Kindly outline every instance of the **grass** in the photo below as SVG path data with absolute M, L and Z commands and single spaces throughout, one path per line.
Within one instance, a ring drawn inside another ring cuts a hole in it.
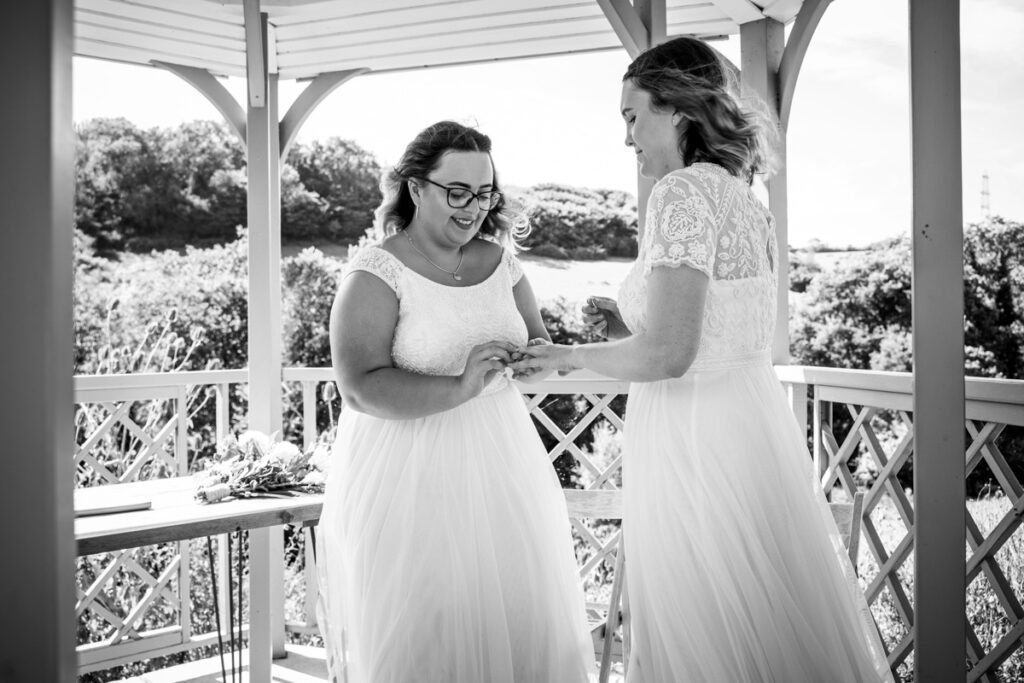
M 982 656 L 990 651 L 1013 626 L 984 572 L 980 572 L 966 589 L 966 616 L 981 646 Z M 995 556 L 996 562 L 1018 600 L 1024 599 L 1024 527 L 1020 527 Z M 871 607 L 887 650 L 891 650 L 908 633 L 889 588 L 885 587 Z M 886 498 L 871 512 L 871 518 L 887 551 L 894 549 L 907 533 L 896 507 Z M 967 509 L 984 535 L 988 534 L 1011 507 L 1010 501 L 1002 494 L 968 501 Z M 1018 642 L 1016 649 L 996 670 L 1000 681 L 1024 681 L 1024 643 Z M 877 575 L 877 565 L 863 540 L 857 568 L 864 587 Z M 914 579 L 912 573 L 914 554 L 910 553 L 906 561 L 897 573 L 912 606 L 914 598 Z M 913 681 L 913 653 L 897 668 L 897 680 L 906 683 Z

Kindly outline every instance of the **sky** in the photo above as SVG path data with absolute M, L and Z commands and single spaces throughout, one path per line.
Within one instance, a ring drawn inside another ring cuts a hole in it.
M 636 192 L 636 157 L 624 144 L 625 127 L 618 112 L 622 74 L 630 60 L 624 50 L 364 76 L 343 84 L 321 103 L 299 132 L 300 142 L 336 136 L 355 141 L 386 166 L 395 161 L 418 131 L 442 118 L 477 126 L 492 138 L 494 162 L 503 184 L 524 187 L 544 182 Z M 899 0 L 842 0 L 829 5 L 808 50 L 796 86 L 787 140 L 789 244 L 801 247 L 813 239 L 837 246 L 860 246 L 909 231 L 911 216 L 910 126 L 906 3 Z M 1024 0 L 962 0 L 961 11 L 963 197 L 965 222 L 981 220 L 982 174 L 988 173 L 991 213 L 1024 222 L 1024 52 L 1018 46 L 1024 31 Z M 95 117 L 124 117 L 142 127 L 170 127 L 195 119 L 220 119 L 212 104 L 176 76 L 158 69 L 75 57 L 73 115 L 76 122 Z M 279 112 L 283 115 L 304 84 L 281 83 Z M 713 45 L 739 64 L 739 40 L 734 38 Z M 224 84 L 242 102 L 245 82 L 232 77 Z

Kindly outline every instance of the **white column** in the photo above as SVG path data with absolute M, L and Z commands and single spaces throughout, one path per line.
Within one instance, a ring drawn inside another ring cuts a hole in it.
M 932 682 L 963 681 L 966 675 L 965 626 L 965 511 L 963 305 L 963 240 L 960 89 L 959 0 L 910 0 L 910 73 L 913 192 L 912 246 L 913 250 L 912 303 L 914 378 L 915 626 L 915 680 Z
M 776 221 L 776 234 L 778 249 L 778 277 L 775 337 L 773 343 L 773 364 L 789 364 L 788 305 L 788 215 L 786 153 L 786 132 L 780 121 L 779 94 L 779 70 L 785 48 L 784 25 L 773 19 L 758 20 L 741 25 L 741 81 L 744 94 L 757 96 L 765 103 L 776 121 L 779 139 L 777 151 L 780 168 L 776 174 L 767 181 L 770 209 Z
M 72 0 L 41 0 L 18 5 L 0 30 L 0 60 L 8 66 L 0 124 L 4 152 L 0 174 L 0 233 L 5 243 L 0 252 L 0 318 L 4 321 L 0 340 L 0 366 L 4 395 L 0 413 L 0 431 L 4 439 L 4 452 L 0 460 L 0 481 L 5 482 L 0 502 L 5 558 L 0 566 L 5 626 L 0 643 L 0 676 L 3 680 L 72 682 L 76 679 L 73 507 L 72 278 L 73 174 L 72 81 Z
M 270 80 L 266 65 L 266 15 L 258 14 L 259 32 L 250 32 L 251 15 L 258 12 L 258 2 L 246 2 L 247 39 L 250 43 L 246 133 L 247 143 L 249 262 L 248 332 L 249 370 L 249 428 L 269 433 L 279 430 L 282 422 L 281 371 L 281 323 L 279 139 L 278 135 L 276 78 Z M 271 682 L 271 655 L 283 656 L 283 534 L 281 526 L 250 531 L 250 678 L 256 683 Z M 254 35 L 259 37 L 260 45 L 253 45 Z M 260 69 L 251 68 L 254 62 L 261 62 Z

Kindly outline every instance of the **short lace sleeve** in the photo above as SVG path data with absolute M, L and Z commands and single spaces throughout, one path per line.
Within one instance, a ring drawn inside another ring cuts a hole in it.
M 678 267 L 685 264 L 711 277 L 715 260 L 716 236 L 716 223 L 713 210 L 708 199 L 708 188 L 704 187 L 699 179 L 685 173 L 668 175 L 658 183 L 652 192 L 646 229 L 650 233 L 644 236 L 648 246 L 643 262 L 647 271 L 659 266 Z
M 502 257 L 506 264 L 513 285 L 517 284 L 523 276 L 523 270 L 520 261 L 510 249 L 504 249 Z
M 376 246 L 369 246 L 360 249 L 348 264 L 345 274 L 361 271 L 369 273 L 379 278 L 397 294 L 399 293 L 399 284 L 402 267 L 401 262 L 390 253 Z

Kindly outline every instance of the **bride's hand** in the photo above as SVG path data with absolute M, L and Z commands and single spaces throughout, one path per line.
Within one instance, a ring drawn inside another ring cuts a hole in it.
M 548 340 L 543 338 L 534 338 L 529 341 L 527 347 L 522 347 L 513 352 L 510 367 L 513 371 L 512 378 L 515 380 L 530 383 L 539 382 L 548 376 L 552 371 L 549 369 L 537 368 L 525 370 L 516 370 L 514 364 L 527 357 L 528 349 L 538 345 L 548 345 L 552 343 Z
M 574 347 L 560 344 L 540 344 L 542 345 L 529 346 L 523 349 L 524 357 L 520 360 L 512 362 L 509 366 L 513 369 L 513 373 L 531 373 L 543 371 L 557 371 L 561 376 L 582 367 L 573 363 L 573 353 Z
M 585 330 L 596 336 L 607 338 L 607 321 L 602 311 L 595 303 L 596 297 L 589 297 L 585 304 L 581 308 L 583 322 Z
M 601 296 L 590 296 L 582 308 L 583 320 L 586 326 L 594 333 L 602 336 L 610 340 L 620 339 L 630 336 L 632 333 L 623 321 L 616 300 Z
M 514 345 L 506 342 L 498 341 L 492 341 L 475 347 L 470 351 L 464 372 L 460 375 L 460 386 L 466 394 L 466 400 L 477 396 L 496 374 L 504 371 L 512 359 L 512 353 L 517 349 Z

